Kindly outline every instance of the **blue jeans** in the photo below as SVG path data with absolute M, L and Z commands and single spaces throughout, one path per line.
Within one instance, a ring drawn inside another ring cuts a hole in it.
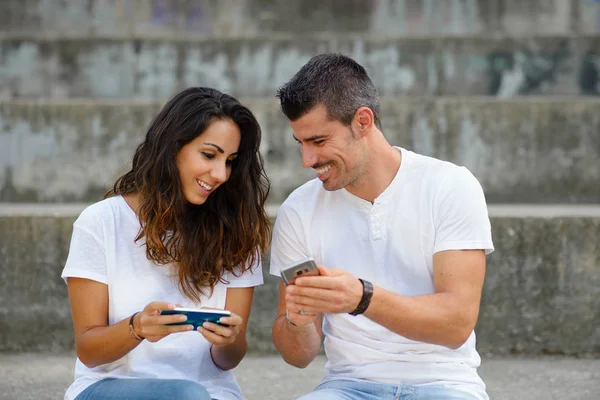
M 95 383 L 90 386 L 77 396 L 76 400 L 165 400 L 169 399 L 194 400 L 211 400 L 211 397 L 203 386 L 195 382 L 187 380 L 171 379 L 118 379 L 108 378 Z
M 300 400 L 478 400 L 475 396 L 465 392 L 443 386 L 401 385 L 386 384 L 368 381 L 337 379 L 320 384 L 314 391 L 297 399 Z

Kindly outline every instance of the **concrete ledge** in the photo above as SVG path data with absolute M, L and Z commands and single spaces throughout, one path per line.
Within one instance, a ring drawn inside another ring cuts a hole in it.
M 563 97 L 498 100 L 492 97 L 394 98 L 385 97 L 382 102 L 382 116 L 384 131 L 390 143 L 467 166 L 481 182 L 489 203 L 600 203 L 600 99 Z M 148 101 L 115 101 L 70 100 L 66 101 L 15 101 L 0 103 L 0 202 L 93 202 L 100 198 L 118 175 L 124 172 L 138 143 L 144 138 L 146 128 L 162 104 Z M 271 203 L 282 202 L 293 189 L 315 176 L 311 170 L 302 170 L 298 145 L 293 141 L 292 131 L 274 99 L 241 98 L 243 102 L 254 112 L 263 129 L 262 152 L 265 158 L 267 172 L 272 181 Z
M 544 212 L 521 206 L 512 210 L 506 205 L 500 209 L 490 206 L 496 252 L 488 258 L 488 267 L 477 331 L 479 350 L 484 354 L 505 354 L 509 353 L 587 355 L 600 356 L 600 333 L 597 322 L 600 315 L 600 206 L 590 206 L 574 211 L 577 206 L 546 206 Z M 70 350 L 74 346 L 66 286 L 59 276 L 67 256 L 72 224 L 79 209 L 71 215 L 61 211 L 59 216 L 52 216 L 54 211 L 27 216 L 21 213 L 11 216 L 11 206 L 0 206 L 0 351 Z M 270 335 L 277 297 L 278 279 L 268 275 L 269 258 L 265 255 L 265 285 L 257 288 L 248 331 L 251 352 L 274 353 Z
M 551 218 L 572 217 L 591 218 L 600 217 L 600 206 L 593 204 L 568 205 L 564 204 L 490 204 L 488 207 L 489 216 L 493 218 Z M 0 217 L 73 217 L 78 215 L 88 206 L 93 203 L 4 203 L 0 202 Z M 266 204 L 267 214 L 275 220 L 280 204 Z
M 70 98 L 74 97 L 164 99 L 181 88 L 200 85 L 213 87 L 240 96 L 274 96 L 277 88 L 285 82 L 313 55 L 325 52 L 339 52 L 351 56 L 364 65 L 383 95 L 496 95 L 502 97 L 522 95 L 599 95 L 600 37 L 596 35 L 515 38 L 511 36 L 479 35 L 471 37 L 415 38 L 400 38 L 390 35 L 369 38 L 359 34 L 326 33 L 309 35 L 269 35 L 248 38 L 176 37 L 136 39 L 132 38 L 107 38 L 93 39 L 38 37 L 5 37 L 0 43 L 3 67 L 0 71 L 0 99 L 31 98 Z
M 310 3 L 310 7 L 303 7 L 301 3 L 282 0 L 253 0 L 240 2 L 235 0 L 204 0 L 159 2 L 148 0 L 66 2 L 59 0 L 30 0 L 26 3 L 16 0 L 2 0 L 0 26 L 8 32 L 58 34 L 65 36 L 88 37 L 123 35 L 135 36 L 182 35 L 228 36 L 285 32 L 298 33 L 328 30 L 346 33 L 416 35 L 463 35 L 489 33 L 503 33 L 527 35 L 581 32 L 598 32 L 600 28 L 595 17 L 600 7 L 587 0 L 530 0 L 526 3 L 512 0 L 482 0 L 442 2 L 435 0 L 425 0 L 410 2 L 393 0 L 371 1 L 324 0 Z

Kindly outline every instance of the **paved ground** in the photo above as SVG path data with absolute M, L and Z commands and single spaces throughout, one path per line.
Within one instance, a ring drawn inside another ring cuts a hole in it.
M 600 359 L 579 359 L 548 357 L 540 358 L 492 358 L 484 360 L 480 373 L 488 385 L 488 391 L 492 400 L 516 399 L 521 400 L 596 400 L 600 398 Z M 0 400 L 48 400 L 62 399 L 65 388 L 71 383 L 74 360 L 72 354 L 0 354 Z M 236 375 L 246 397 L 250 400 L 272 400 L 293 399 L 311 390 L 319 381 L 324 372 L 324 359 L 320 358 L 304 370 L 296 369 L 286 364 L 277 356 L 256 356 L 252 355 L 245 358 L 238 368 Z

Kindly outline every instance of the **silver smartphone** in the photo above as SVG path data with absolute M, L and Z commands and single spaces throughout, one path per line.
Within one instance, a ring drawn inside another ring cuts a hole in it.
M 319 274 L 317 266 L 313 258 L 312 257 L 308 257 L 285 267 L 281 268 L 280 273 L 284 283 L 286 286 L 290 284 L 294 281 L 296 277 L 303 275 L 317 275 Z

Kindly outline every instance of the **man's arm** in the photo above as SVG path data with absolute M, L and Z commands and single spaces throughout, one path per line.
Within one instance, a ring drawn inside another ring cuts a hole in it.
M 363 315 L 392 331 L 409 339 L 445 346 L 451 348 L 458 348 L 468 339 L 477 321 L 486 265 L 484 250 L 448 250 L 434 254 L 433 261 L 435 294 L 412 296 L 406 296 L 388 291 L 375 285 L 374 292 L 369 306 Z M 319 267 L 322 276 L 296 278 L 296 285 L 288 287 L 287 305 L 292 310 L 319 313 L 348 313 L 354 310 L 362 297 L 363 287 L 357 278 L 342 270 Z
M 289 322 L 286 316 L 286 294 L 294 284 L 286 287 L 280 279 L 279 290 L 279 298 L 276 317 L 272 329 L 273 342 L 285 361 L 290 364 L 299 368 L 304 368 L 309 365 L 319 352 L 321 343 L 322 334 L 321 330 L 322 322 L 322 314 L 304 315 L 300 314 L 290 309 L 288 314 Z M 281 267 L 289 265 L 310 255 L 304 240 L 305 235 L 303 221 L 298 211 L 286 201 L 280 208 L 274 227 L 271 247 L 270 274 L 279 276 Z
M 299 368 L 304 368 L 310 364 L 317 355 L 320 349 L 322 334 L 322 314 L 310 315 L 302 315 L 294 311 L 290 310 L 288 315 L 289 321 L 286 317 L 286 286 L 280 281 L 279 292 L 279 300 L 276 319 L 272 329 L 272 337 L 275 345 L 285 361 L 289 364 Z
M 435 294 L 411 297 L 399 295 L 380 288 L 376 288 L 370 305 L 364 315 L 374 321 L 394 332 L 410 339 L 445 346 L 453 349 L 462 346 L 469 337 L 477 321 L 484 278 L 486 261 L 484 250 L 452 250 L 436 253 L 433 258 Z

